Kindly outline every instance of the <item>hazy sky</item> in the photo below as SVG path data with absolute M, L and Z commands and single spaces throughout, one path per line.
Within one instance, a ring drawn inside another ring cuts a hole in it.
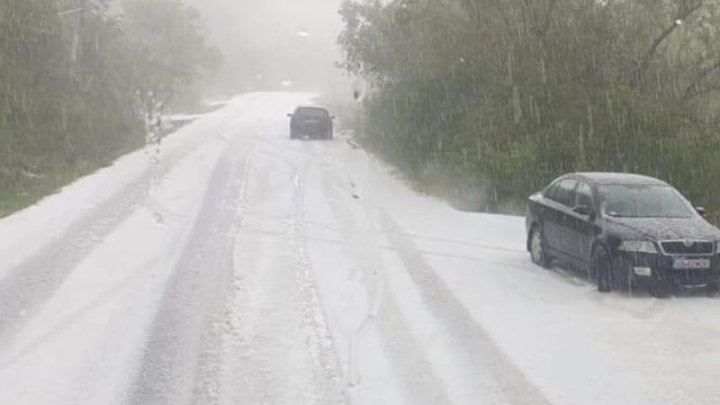
M 335 41 L 343 25 L 337 10 L 343 0 L 185 0 L 201 11 L 208 27 L 208 33 L 222 50 L 225 57 L 225 66 L 219 78 L 222 83 L 221 89 L 237 92 L 252 86 L 256 89 L 280 87 L 282 81 L 293 81 L 292 88 L 298 90 L 320 90 L 342 83 L 340 74 L 333 64 L 341 58 Z

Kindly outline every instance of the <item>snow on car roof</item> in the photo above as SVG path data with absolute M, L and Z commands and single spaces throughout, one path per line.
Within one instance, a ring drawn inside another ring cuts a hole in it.
M 648 185 L 667 186 L 667 183 L 658 179 L 647 176 L 627 173 L 595 172 L 588 172 L 584 173 L 576 173 L 575 175 L 579 178 L 584 179 L 597 185 L 610 185 L 614 184 L 621 185 L 627 184 L 632 185 Z
M 312 109 L 323 110 L 327 111 L 327 108 L 321 106 L 313 105 L 301 105 L 297 107 L 298 110 L 303 109 Z

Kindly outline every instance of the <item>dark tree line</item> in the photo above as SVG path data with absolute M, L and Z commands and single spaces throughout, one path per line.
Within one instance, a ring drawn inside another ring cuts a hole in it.
M 353 74 L 367 78 L 373 89 L 365 99 L 362 134 L 367 145 L 402 169 L 413 181 L 447 195 L 467 208 L 487 210 L 521 209 L 524 198 L 559 174 L 572 171 L 631 171 L 657 176 L 675 184 L 695 202 L 713 207 L 720 214 L 720 102 L 720 0 L 402 0 L 391 2 L 347 0 L 341 10 L 346 26 L 339 40 L 345 52 L 344 67 Z
M 120 155 L 144 145 L 149 123 L 192 88 L 193 81 L 219 61 L 215 51 L 206 43 L 198 24 L 198 15 L 179 0 L 130 0 L 122 1 L 88 0 L 0 0 L 0 215 L 19 207 L 83 174 L 109 163 Z

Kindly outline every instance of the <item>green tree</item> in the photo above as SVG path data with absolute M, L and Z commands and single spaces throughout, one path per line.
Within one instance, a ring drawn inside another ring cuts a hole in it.
M 208 44 L 202 32 L 197 11 L 176 0 L 127 0 L 124 4 L 123 26 L 127 35 L 126 44 L 128 67 L 131 71 L 131 84 L 137 96 L 137 107 L 150 122 L 155 121 L 174 101 L 183 96 L 185 92 L 193 89 L 193 85 L 207 72 L 218 66 L 220 57 L 216 50 Z
M 388 3 L 369 1 L 346 1 L 341 10 L 346 26 L 339 40 L 345 52 L 344 67 L 353 74 L 364 76 L 374 87 L 365 104 L 365 143 L 403 169 L 420 184 L 430 181 L 426 173 L 441 172 L 442 183 L 454 185 L 455 190 L 444 190 L 454 197 L 482 189 L 483 198 L 470 203 L 477 209 L 497 209 L 514 201 L 523 201 L 527 195 L 561 173 L 578 170 L 634 171 L 659 176 L 676 182 L 686 193 L 720 208 L 713 173 L 686 167 L 693 159 L 710 169 L 718 153 L 714 148 L 699 150 L 698 141 L 713 145 L 720 122 L 718 100 L 720 77 L 720 51 L 717 28 L 720 16 L 720 1 L 689 0 L 588 2 L 575 0 L 464 0 L 459 2 L 424 0 L 405 0 Z
M 0 216 L 32 201 L 83 174 L 109 163 L 122 154 L 145 144 L 148 118 L 155 119 L 168 104 L 191 89 L 201 74 L 218 61 L 217 55 L 205 41 L 197 22 L 197 14 L 178 0 L 129 0 L 123 15 L 110 10 L 106 0 L 7 0 L 0 3 Z

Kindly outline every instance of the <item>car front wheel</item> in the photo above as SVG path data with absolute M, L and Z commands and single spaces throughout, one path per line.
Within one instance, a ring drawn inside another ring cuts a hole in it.
M 672 294 L 673 286 L 667 281 L 662 279 L 654 278 L 651 282 L 649 290 L 650 293 L 653 297 L 661 299 L 669 298 Z
M 534 263 L 546 269 L 551 267 L 552 262 L 552 258 L 545 252 L 543 238 L 539 226 L 536 225 L 532 228 L 530 236 L 530 242 L 529 246 L 530 250 L 531 258 Z
M 717 296 L 720 292 L 720 284 L 716 283 L 709 283 L 711 284 L 707 284 L 705 290 L 707 295 L 712 297 Z
M 612 262 L 609 253 L 606 248 L 601 246 L 595 249 L 593 253 L 592 266 L 592 273 L 596 281 L 598 291 L 602 293 L 607 293 L 612 291 Z

